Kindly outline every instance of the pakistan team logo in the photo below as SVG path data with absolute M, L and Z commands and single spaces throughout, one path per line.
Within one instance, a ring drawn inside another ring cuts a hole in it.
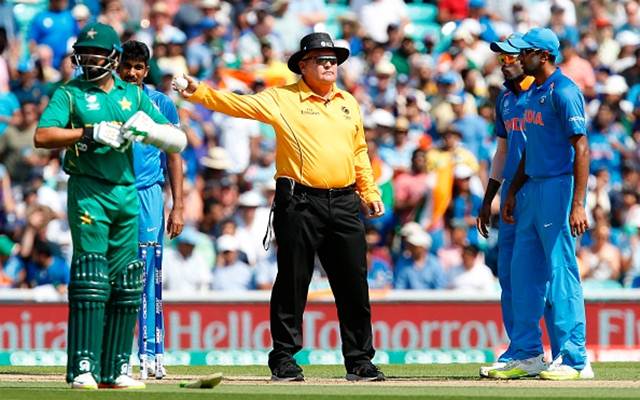
M 86 102 L 87 102 L 86 107 L 88 111 L 96 111 L 100 110 L 100 103 L 99 103 L 96 95 L 94 94 L 85 94 L 85 98 Z

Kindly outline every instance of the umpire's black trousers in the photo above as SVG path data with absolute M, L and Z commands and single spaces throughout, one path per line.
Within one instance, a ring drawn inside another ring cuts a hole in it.
M 283 362 L 291 359 L 302 347 L 303 312 L 306 305 L 308 290 L 314 267 L 314 259 L 316 252 L 326 272 L 335 298 L 340 326 L 343 353 L 347 370 L 369 362 L 373 358 L 375 351 L 372 344 L 371 316 L 367 282 L 366 243 L 363 223 L 359 218 L 360 199 L 352 187 L 335 190 L 326 190 L 305 187 L 285 178 L 278 178 L 276 186 L 275 207 L 273 224 L 278 248 L 277 253 L 278 273 L 272 290 L 270 308 L 270 319 L 273 349 L 269 355 L 269 365 L 272 370 Z

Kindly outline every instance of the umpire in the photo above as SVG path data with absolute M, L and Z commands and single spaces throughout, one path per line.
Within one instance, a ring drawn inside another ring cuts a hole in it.
M 375 185 L 368 157 L 359 105 L 349 93 L 336 87 L 337 67 L 349 57 L 349 49 L 334 46 L 328 33 L 312 33 L 301 39 L 299 51 L 293 54 L 288 61 L 288 69 L 303 76 L 297 83 L 282 87 L 270 88 L 254 95 L 240 95 L 220 92 L 187 76 L 188 87 L 180 92 L 185 97 L 210 109 L 236 117 L 255 119 L 272 125 L 276 132 L 276 191 L 273 224 L 278 246 L 278 274 L 272 291 L 270 317 L 273 349 L 268 357 L 273 381 L 302 381 L 305 377 L 293 357 L 303 346 L 302 330 L 303 314 L 314 266 L 314 255 L 318 255 L 327 274 L 336 302 L 348 380 L 385 380 L 384 374 L 370 362 L 374 355 L 368 288 L 366 278 L 366 245 L 363 225 L 358 216 L 362 201 L 367 207 L 369 217 L 382 216 L 384 210 L 379 191 Z

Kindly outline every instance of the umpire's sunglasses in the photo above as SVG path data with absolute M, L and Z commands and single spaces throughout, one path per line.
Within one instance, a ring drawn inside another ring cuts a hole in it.
M 498 63 L 501 65 L 510 65 L 516 63 L 518 60 L 518 55 L 516 54 L 499 54 L 497 58 Z
M 330 56 L 326 55 L 328 56 L 321 56 L 311 57 L 305 58 L 300 61 L 303 61 L 314 60 L 317 66 L 318 65 L 324 65 L 328 62 L 331 65 L 336 65 L 338 61 L 336 56 Z

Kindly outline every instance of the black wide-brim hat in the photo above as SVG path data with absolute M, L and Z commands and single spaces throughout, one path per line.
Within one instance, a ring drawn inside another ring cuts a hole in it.
M 335 47 L 330 35 L 324 32 L 317 32 L 306 35 L 300 40 L 300 50 L 293 54 L 288 61 L 288 68 L 293 72 L 300 75 L 301 73 L 298 63 L 309 51 L 320 49 L 328 49 L 334 51 L 338 61 L 338 65 L 342 64 L 350 55 L 349 49 L 341 47 Z

